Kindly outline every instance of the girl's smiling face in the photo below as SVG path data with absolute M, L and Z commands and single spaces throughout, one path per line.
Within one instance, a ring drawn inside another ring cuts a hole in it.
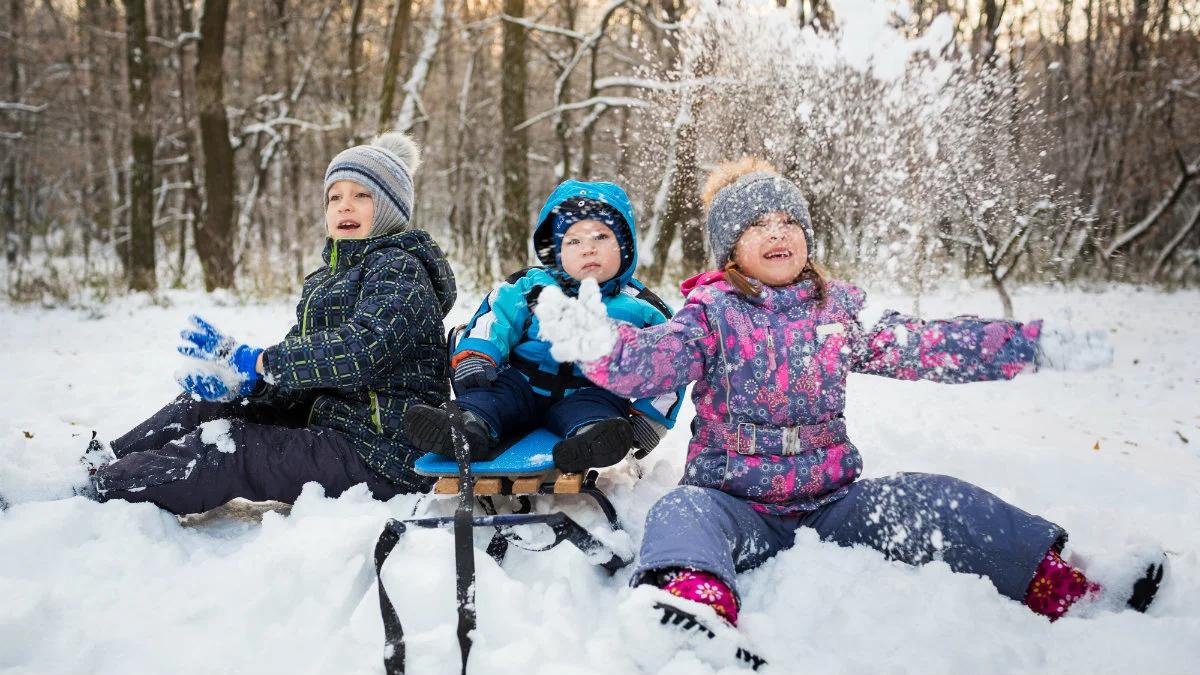
M 372 229 L 374 214 L 374 204 L 371 192 L 358 183 L 348 180 L 338 180 L 328 190 L 325 217 L 328 235 L 334 239 L 362 239 L 367 237 Z
M 802 225 L 793 217 L 783 212 L 772 212 L 761 217 L 746 229 L 736 244 L 733 260 L 741 272 L 769 286 L 782 286 L 794 283 L 807 263 L 808 253 Z

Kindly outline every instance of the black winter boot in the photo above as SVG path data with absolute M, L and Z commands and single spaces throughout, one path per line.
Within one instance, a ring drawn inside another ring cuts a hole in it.
M 624 418 L 612 418 L 599 421 L 582 428 L 573 435 L 557 443 L 552 450 L 555 464 L 561 471 L 571 473 L 613 465 L 622 460 L 633 445 L 633 431 L 630 422 Z
M 107 465 L 116 459 L 115 454 L 108 443 L 99 440 L 97 432 L 93 430 L 91 438 L 87 447 L 80 458 L 80 463 L 87 471 L 89 476 L 94 476 L 99 468 Z
M 422 404 L 411 406 L 405 413 L 405 431 L 414 446 L 423 451 L 440 455 L 455 460 L 454 448 L 450 436 L 450 422 L 449 415 L 445 410 Z M 492 437 L 487 425 L 470 412 L 464 410 L 463 415 L 466 439 L 472 462 L 485 461 L 492 459 L 498 454 L 499 446 Z
M 1153 602 L 1164 576 L 1166 565 L 1166 558 L 1164 554 L 1161 559 L 1148 565 L 1143 576 L 1134 582 L 1131 595 L 1127 601 L 1129 607 L 1139 612 L 1145 612 Z

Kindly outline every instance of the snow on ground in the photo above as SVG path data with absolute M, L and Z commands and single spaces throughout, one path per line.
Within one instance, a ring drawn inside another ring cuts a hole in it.
M 1200 322 L 1200 292 L 1167 294 L 1120 287 L 1104 292 L 1033 290 L 1015 294 L 1020 317 L 1050 316 L 1069 306 L 1077 328 L 1106 327 L 1116 348 L 1116 364 L 1094 373 L 1045 372 L 1006 382 L 951 386 L 852 376 L 847 414 L 851 435 L 863 453 L 868 477 L 909 470 L 954 474 L 1063 525 L 1072 534 L 1067 553 L 1102 581 L 1127 577 L 1139 552 L 1159 544 L 1172 552 L 1170 576 L 1149 616 L 1101 608 L 1051 624 L 995 593 L 988 582 L 933 564 L 919 569 L 886 562 L 873 551 L 824 545 L 802 532 L 795 547 L 741 578 L 743 631 L 778 672 L 913 673 L 1011 672 L 1180 673 L 1200 670 L 1200 372 L 1194 347 Z M 0 307 L 0 490 L 13 505 L 0 515 L 0 673 L 380 673 L 382 633 L 370 556 L 384 519 L 441 508 L 407 497 L 380 504 L 356 488 L 335 501 L 311 484 L 288 515 L 270 512 L 261 520 L 213 517 L 187 525 L 152 506 L 61 498 L 92 429 L 114 438 L 174 395 L 177 333 L 193 310 L 249 343 L 276 341 L 289 326 L 291 305 L 243 305 L 198 294 L 172 293 L 159 305 L 137 296 L 89 311 Z M 566 544 L 548 553 L 513 552 L 502 568 L 478 552 L 478 624 L 471 673 L 632 673 L 660 628 L 627 612 L 627 571 L 610 578 Z M 446 531 L 413 531 L 401 541 L 383 575 L 405 624 L 411 673 L 457 673 L 452 536 Z M 635 483 L 628 468 L 605 475 L 630 538 L 609 537 L 619 547 L 637 543 L 646 509 L 680 476 L 691 406 Z M 922 300 L 925 315 L 996 314 L 999 305 L 987 291 L 946 291 Z M 664 674 L 713 672 L 687 650 L 661 667 Z M 908 298 L 872 296 L 864 317 L 871 320 L 889 306 L 907 310 Z M 596 514 L 571 497 L 557 502 L 591 528 L 601 527 Z M 451 320 L 467 318 L 478 295 L 460 301 Z

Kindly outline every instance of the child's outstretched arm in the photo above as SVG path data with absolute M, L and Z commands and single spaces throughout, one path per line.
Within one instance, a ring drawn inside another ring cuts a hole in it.
M 542 337 L 553 344 L 552 353 L 558 360 L 578 362 L 586 376 L 598 385 L 627 398 L 647 398 L 670 392 L 700 378 L 704 373 L 707 360 L 715 357 L 718 345 L 715 333 L 710 329 L 702 304 L 689 303 L 670 320 L 652 327 L 637 329 L 627 324 L 614 322 L 607 317 L 594 282 L 584 281 L 577 299 L 568 299 L 553 287 L 542 293 L 535 311 L 539 319 Z
M 1035 366 L 1041 320 L 1024 324 L 1014 321 L 981 319 L 967 316 L 946 320 L 923 320 L 888 310 L 871 330 L 863 330 L 855 317 L 850 337 L 852 371 L 909 380 L 922 379 L 945 383 L 960 383 L 1007 379 Z M 861 307 L 861 291 L 853 290 L 858 293 Z
M 426 342 L 417 338 L 442 331 L 441 317 L 427 273 L 421 263 L 411 255 L 401 253 L 369 272 L 363 282 L 361 295 L 347 320 L 335 328 L 319 331 L 304 331 L 266 349 L 264 355 L 265 381 L 284 390 L 323 388 L 358 388 L 371 386 L 378 375 L 388 372 L 411 345 Z

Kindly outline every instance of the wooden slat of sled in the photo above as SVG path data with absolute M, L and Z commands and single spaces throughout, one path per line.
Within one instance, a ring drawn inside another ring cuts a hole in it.
M 543 475 L 517 478 L 512 482 L 512 495 L 537 494 L 544 479 Z
M 501 494 L 502 483 L 502 479 L 497 477 L 489 477 L 477 479 L 474 485 L 474 493 L 477 495 L 487 496 Z M 443 477 L 438 480 L 434 487 L 434 493 L 439 495 L 456 494 L 459 492 L 459 479 L 452 477 Z
M 580 473 L 561 474 L 555 482 L 554 493 L 559 494 L 575 494 L 580 493 L 584 476 Z

